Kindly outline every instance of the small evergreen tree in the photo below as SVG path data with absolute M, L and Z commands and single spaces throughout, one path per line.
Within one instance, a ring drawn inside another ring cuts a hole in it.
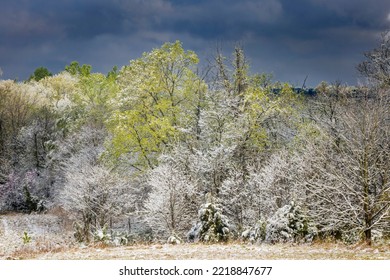
M 312 240 L 315 235 L 316 231 L 315 227 L 312 226 L 303 212 L 300 206 L 295 204 L 293 201 L 289 204 L 284 206 L 276 211 L 276 213 L 268 220 L 266 228 L 266 232 L 265 241 L 273 243 L 280 242 L 295 242 L 303 240 L 306 241 Z
M 206 204 L 202 205 L 200 209 L 198 214 L 199 222 L 195 224 L 191 230 L 188 234 L 188 239 L 191 241 L 199 241 L 211 243 L 218 242 L 223 242 L 228 241 L 230 235 L 229 222 L 227 218 L 222 213 L 221 209 L 215 204 L 211 201 L 208 201 Z

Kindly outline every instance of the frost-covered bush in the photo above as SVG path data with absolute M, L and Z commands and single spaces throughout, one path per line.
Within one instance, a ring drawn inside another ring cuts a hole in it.
M 176 234 L 173 232 L 171 236 L 168 238 L 167 242 L 168 244 L 177 245 L 182 243 L 183 242 L 181 238 Z
M 151 188 L 151 192 L 148 199 L 145 203 L 146 214 L 145 219 L 157 238 L 166 239 L 174 233 L 180 236 L 185 234 L 188 230 L 191 223 L 196 217 L 195 192 L 195 186 L 179 167 L 167 157 L 160 159 L 166 161 L 149 172 L 148 184 Z
M 200 222 L 196 223 L 187 235 L 189 241 L 196 241 L 209 242 L 211 243 L 216 242 L 227 241 L 230 236 L 230 228 L 228 219 L 222 213 L 221 209 L 216 205 L 212 203 L 207 203 L 203 205 L 199 211 L 198 216 Z
M 248 241 L 252 243 L 256 242 L 257 241 L 262 241 L 265 239 L 266 235 L 266 222 L 263 220 L 258 220 L 254 227 L 250 227 L 245 230 L 241 233 L 241 237 L 244 241 Z
M 102 166 L 92 166 L 87 164 L 78 170 L 74 169 L 69 169 L 66 178 L 66 182 L 59 196 L 62 207 L 69 212 L 71 216 L 75 221 L 75 238 L 80 242 L 89 242 L 93 236 L 98 230 L 106 227 L 112 219 L 124 215 L 129 206 L 128 205 L 131 201 L 128 194 L 128 190 L 126 182 L 116 174 L 111 172 L 106 168 Z
M 297 154 L 291 153 L 285 149 L 282 149 L 275 153 L 267 160 L 263 166 L 257 167 L 255 166 L 251 167 L 247 184 L 252 193 L 255 193 L 254 198 L 253 207 L 266 219 L 270 218 L 277 210 L 293 201 L 294 201 L 300 204 L 305 202 L 305 193 L 301 183 L 303 179 L 301 178 L 305 173 L 307 168 L 304 162 Z M 256 216 L 256 220 L 260 218 Z
M 107 226 L 102 227 L 104 228 L 100 228 L 96 230 L 93 234 L 94 243 L 95 242 L 100 243 L 111 246 L 116 246 L 127 245 L 130 243 L 135 242 L 135 236 L 133 236 L 125 232 L 109 230 Z
M 316 228 L 311 225 L 307 218 L 304 214 L 300 207 L 293 202 L 289 204 L 284 206 L 276 211 L 272 217 L 268 219 L 266 229 L 265 241 L 270 243 L 285 242 L 310 241 L 315 237 L 316 233 Z
M 341 237 L 342 241 L 345 243 L 350 244 L 354 244 L 362 240 L 362 234 L 360 232 L 356 231 L 343 231 Z
M 108 231 L 106 226 L 105 226 L 102 228 L 97 229 L 93 234 L 95 243 L 96 242 L 100 242 L 107 243 L 110 239 L 111 241 L 111 235 Z
M 20 211 L 29 213 L 32 212 L 40 212 L 45 210 L 45 197 L 44 193 L 41 179 L 40 174 L 37 170 L 30 170 L 25 172 L 21 172 L 17 174 L 13 172 L 8 176 L 6 184 L 0 186 L 0 211 Z
M 259 218 L 259 204 L 258 202 L 259 192 L 252 188 L 253 186 L 247 183 L 242 173 L 234 170 L 229 178 L 223 181 L 218 200 L 225 214 L 229 219 L 232 226 L 232 230 L 236 236 L 239 236 L 242 231 L 249 226 L 255 224 Z

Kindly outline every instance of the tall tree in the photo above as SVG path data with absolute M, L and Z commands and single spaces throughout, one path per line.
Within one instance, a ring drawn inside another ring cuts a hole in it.
M 248 63 L 241 48 L 236 47 L 230 64 L 219 51 L 215 59 L 215 66 L 209 89 L 204 96 L 204 106 L 201 114 L 200 145 L 194 156 L 194 161 L 199 163 L 197 171 L 204 192 L 208 192 L 218 200 L 226 214 L 236 226 L 238 231 L 241 231 L 248 220 L 245 216 L 253 210 L 247 207 L 253 200 L 253 190 L 249 185 L 250 169 L 260 167 L 271 153 L 291 141 L 295 132 L 294 122 L 299 104 L 299 97 L 294 94 L 288 85 L 281 86 L 277 94 L 272 91 L 273 84 L 268 84 L 264 75 L 250 75 Z
M 110 130 L 113 136 L 110 148 L 111 154 L 118 159 L 122 155 L 129 154 L 133 159 L 133 167 L 141 170 L 147 167 L 155 167 L 158 156 L 163 149 L 168 147 L 170 142 L 182 136 L 182 129 L 193 125 L 195 111 L 194 105 L 198 96 L 196 92 L 199 87 L 199 81 L 194 68 L 198 61 L 196 54 L 191 51 L 185 51 L 182 47 L 181 42 L 165 43 L 162 47 L 143 54 L 142 58 L 131 61 L 129 65 L 124 67 L 119 73 L 118 82 L 120 89 L 118 96 L 115 100 L 118 104 L 112 118 L 108 121 Z
M 309 153 L 308 165 L 313 167 L 312 175 L 307 182 L 307 189 L 310 199 L 311 214 L 315 217 L 323 230 L 337 231 L 358 235 L 362 234 L 365 241 L 371 245 L 373 230 L 389 232 L 390 204 L 390 145 L 390 132 L 388 93 L 382 89 L 372 88 L 370 89 L 362 89 L 345 97 L 341 106 L 334 113 L 334 117 L 338 120 L 337 133 L 334 132 L 334 126 L 323 125 L 326 141 L 316 147 L 312 146 L 313 152 Z
M 365 77 L 370 79 L 372 81 L 378 83 L 382 86 L 389 88 L 390 86 L 390 31 L 382 33 L 381 40 L 378 46 L 372 50 L 365 53 L 366 60 L 359 64 L 357 68 L 360 73 Z

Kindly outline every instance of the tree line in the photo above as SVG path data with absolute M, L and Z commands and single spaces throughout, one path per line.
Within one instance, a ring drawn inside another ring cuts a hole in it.
M 219 51 L 206 69 L 198 69 L 198 56 L 192 51 L 184 50 L 180 42 L 168 43 L 143 55 L 120 69 L 115 67 L 107 75 L 92 72 L 92 66 L 73 62 L 62 72 L 54 75 L 41 66 L 26 82 L 0 80 L 0 211 L 42 212 L 55 207 L 63 207 L 75 222 L 74 227 L 77 240 L 89 242 L 98 236 L 109 239 L 118 234 L 128 241 L 131 233 L 139 239 L 180 240 L 215 242 L 241 238 L 253 241 L 284 242 L 332 238 L 352 242 L 363 240 L 370 244 L 373 240 L 388 238 L 390 233 L 390 147 L 389 110 L 390 44 L 388 34 L 384 34 L 379 46 L 366 54 L 358 69 L 367 82 L 360 87 L 349 87 L 338 82 L 332 84 L 320 83 L 311 96 L 298 93 L 287 83 L 275 82 L 269 74 L 251 74 L 243 49 L 237 46 L 229 59 Z

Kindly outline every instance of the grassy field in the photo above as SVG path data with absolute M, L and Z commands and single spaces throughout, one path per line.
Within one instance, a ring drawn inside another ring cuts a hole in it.
M 115 259 L 138 260 L 144 259 L 153 260 L 175 260 L 198 259 L 202 260 L 221 259 L 273 259 L 296 260 L 339 260 L 343 259 L 350 260 L 390 260 L 390 244 L 375 245 L 370 247 L 362 244 L 348 246 L 344 244 L 331 242 L 327 243 L 303 244 L 250 244 L 237 242 L 225 244 L 198 244 L 190 243 L 177 245 L 161 244 L 141 244 L 116 247 L 99 244 L 83 246 L 74 242 L 71 231 L 63 229 L 70 228 L 64 220 L 55 215 L 15 215 L 0 216 L 0 259 L 59 259 L 98 260 L 102 259 L 107 260 Z M 26 231 L 31 239 L 26 245 L 22 237 Z
M 57 252 L 49 252 L 33 255 L 32 258 L 43 259 L 126 259 L 131 260 L 146 259 L 169 260 L 202 259 L 206 260 L 217 259 L 273 259 L 296 260 L 339 260 L 343 259 L 352 260 L 363 260 L 374 259 L 379 260 L 383 259 L 390 260 L 390 246 L 368 247 L 364 245 L 349 247 L 343 245 L 333 244 L 300 245 L 286 244 L 271 245 L 267 244 L 254 245 L 242 244 L 219 244 L 215 245 L 193 244 L 173 245 L 163 244 L 161 245 L 138 245 L 122 247 L 97 247 L 75 248 L 67 250 L 61 250 Z
M 203 260 L 222 259 L 258 259 L 307 260 L 390 260 L 390 246 L 380 246 L 368 247 L 364 245 L 347 246 L 333 243 L 308 245 L 282 244 L 273 245 L 265 244 L 254 245 L 233 243 L 235 244 L 193 244 L 171 245 L 165 244 L 143 245 L 138 245 L 115 247 L 109 247 L 100 245 L 84 246 L 42 248 L 36 247 L 32 244 L 28 244 L 14 251 L 7 255 L 2 255 L 3 259 L 9 259 L 76 260 L 140 260 L 144 259 L 149 260 L 176 260 L 199 259 Z

